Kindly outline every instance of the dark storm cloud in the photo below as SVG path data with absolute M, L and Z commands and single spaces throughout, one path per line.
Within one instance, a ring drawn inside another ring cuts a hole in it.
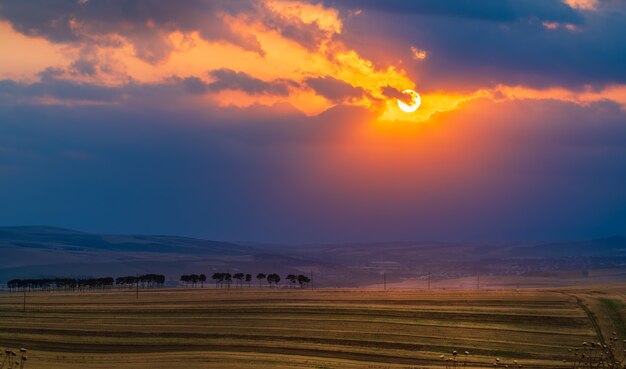
M 265 94 L 284 96 L 289 94 L 289 87 L 294 87 L 298 85 L 296 82 L 284 79 L 277 79 L 269 82 L 261 80 L 243 72 L 239 72 L 229 69 L 218 69 L 208 73 L 215 80 L 205 86 L 209 90 L 218 92 L 224 90 L 237 90 L 245 92 L 252 95 Z
M 117 33 L 132 43 L 139 57 L 150 62 L 156 62 L 166 57 L 173 48 L 167 37 L 169 32 L 177 31 L 188 32 L 197 31 L 204 39 L 229 42 L 248 50 L 264 53 L 254 35 L 243 35 L 232 30 L 226 22 L 224 14 L 235 16 L 244 12 L 254 14 L 257 5 L 257 1 L 191 1 L 183 3 L 165 0 L 121 0 L 87 1 L 63 0 L 53 2 L 8 0 L 1 3 L 0 10 L 0 17 L 9 21 L 16 30 L 27 35 L 44 37 L 54 42 L 65 43 L 116 44 L 117 40 L 112 36 Z
M 388 54 L 402 55 L 405 62 L 403 66 L 422 89 L 458 88 L 460 84 L 467 88 L 477 88 L 499 84 L 519 84 L 541 87 L 558 85 L 579 88 L 587 84 L 602 85 L 626 82 L 626 38 L 620 36 L 626 33 L 626 2 L 601 2 L 596 11 L 581 11 L 572 9 L 558 0 L 535 1 L 466 2 L 432 1 L 379 3 L 365 4 L 363 14 L 346 18 L 342 39 L 369 59 L 385 61 Z M 452 7 L 453 4 L 470 4 L 491 14 L 502 7 L 513 9 L 501 18 L 502 22 L 478 21 L 472 10 L 459 14 L 465 7 Z M 413 61 L 410 46 L 428 51 L 426 60 Z M 440 17 L 421 9 L 430 7 L 450 7 L 450 12 L 440 12 Z M 542 22 L 556 22 L 556 29 L 548 29 Z M 401 12 L 396 7 L 412 7 L 411 11 Z M 359 8 L 360 1 L 351 4 Z M 388 53 L 380 54 L 383 47 Z
M 223 68 L 211 71 L 207 74 L 214 80 L 211 82 L 206 82 L 198 77 L 192 76 L 181 79 L 175 77 L 173 81 L 182 83 L 184 90 L 187 92 L 198 95 L 210 92 L 218 92 L 226 90 L 230 90 L 241 91 L 251 95 L 260 95 L 265 94 L 279 96 L 285 96 L 289 94 L 291 88 L 299 87 L 295 81 L 284 79 L 277 79 L 269 81 L 265 81 L 254 77 L 246 73 Z
M 98 64 L 96 60 L 95 60 L 82 57 L 72 62 L 71 67 L 80 73 L 85 75 L 94 76 L 97 71 L 97 66 Z
M 123 92 L 120 88 L 100 86 L 84 83 L 79 83 L 61 78 L 63 71 L 58 69 L 49 68 L 39 74 L 41 81 L 32 83 L 22 83 L 11 80 L 0 80 L 0 94 L 6 102 L 18 103 L 21 102 L 32 102 L 34 98 L 42 98 L 47 97 L 62 100 L 99 102 L 102 103 L 112 102 L 118 99 Z
M 208 84 L 199 78 L 194 76 L 190 77 L 185 77 L 182 81 L 185 91 L 190 93 L 199 95 L 207 93 L 209 91 Z
M 296 86 L 295 82 L 283 80 L 265 81 L 255 78 L 243 72 L 238 72 L 227 69 L 213 70 L 209 75 L 215 80 L 212 82 L 206 82 L 196 76 L 187 77 L 181 80 L 185 90 L 186 91 L 193 94 L 204 94 L 210 92 L 218 92 L 226 90 L 230 90 L 241 91 L 253 95 L 268 94 L 272 95 L 285 96 L 289 94 L 289 86 Z
M 102 60 L 98 54 L 97 48 L 88 46 L 80 48 L 77 58 L 71 63 L 69 68 L 71 72 L 75 72 L 81 75 L 93 77 L 97 76 L 98 72 L 111 72 L 113 68 L 108 64 L 109 60 Z
M 197 77 L 193 76 L 182 78 L 174 76 L 160 83 L 142 84 L 131 80 L 118 86 L 108 86 L 76 81 L 65 78 L 68 72 L 78 68 L 74 63 L 69 70 L 54 68 L 49 68 L 39 73 L 39 81 L 31 83 L 20 82 L 8 79 L 0 81 L 0 95 L 6 102 L 19 103 L 37 103 L 37 98 L 51 98 L 68 104 L 85 102 L 110 104 L 126 101 L 133 101 L 138 104 L 155 101 L 158 105 L 159 100 L 166 101 L 171 104 L 175 100 L 182 101 L 186 97 L 180 92 L 184 92 L 194 95 L 200 95 L 210 92 L 217 92 L 225 90 L 237 90 L 253 95 L 267 94 L 271 95 L 284 96 L 289 95 L 289 88 L 299 86 L 294 81 L 279 79 L 267 82 L 253 77 L 245 73 L 224 69 L 216 70 L 209 73 L 215 80 L 208 83 Z
M 305 84 L 320 95 L 334 102 L 341 102 L 347 99 L 354 98 L 358 98 L 363 96 L 367 93 L 362 88 L 353 86 L 345 82 L 329 76 L 323 77 L 309 78 L 304 81 Z
M 386 12 L 391 13 L 447 16 L 501 22 L 510 22 L 530 18 L 536 18 L 540 20 L 578 24 L 584 20 L 577 12 L 559 0 L 483 0 L 479 1 L 469 0 L 441 0 L 407 1 L 350 0 L 349 0 L 347 1 L 325 1 L 334 6 Z
M 205 40 L 226 42 L 263 55 L 264 51 L 253 34 L 246 34 L 231 29 L 226 17 L 243 15 L 258 22 L 309 49 L 317 48 L 321 42 L 329 37 L 328 31 L 322 31 L 316 22 L 307 24 L 294 17 L 286 17 L 266 7 L 262 1 L 256 0 L 197 0 L 181 2 L 165 0 L 116 0 L 93 1 L 61 0 L 56 2 L 7 0 L 2 2 L 0 9 L 0 18 L 8 20 L 17 31 L 30 36 L 40 36 L 57 43 L 64 43 L 117 46 L 121 45 L 118 35 L 132 43 L 138 57 L 148 62 L 155 63 L 166 58 L 174 48 L 168 37 L 170 32 L 178 31 L 188 34 L 195 31 Z
M 294 41 L 303 46 L 309 50 L 313 50 L 319 47 L 322 42 L 332 37 L 334 32 L 330 30 L 323 30 L 317 22 L 305 23 L 301 20 L 294 17 L 288 17 L 269 10 L 263 7 L 258 7 L 259 17 L 266 27 L 279 33 L 286 38 Z
M 133 81 L 117 86 L 108 86 L 76 81 L 64 78 L 67 71 L 61 69 L 49 68 L 39 73 L 40 80 L 32 83 L 20 82 L 9 79 L 0 81 L 0 96 L 5 104 L 32 105 L 45 104 L 50 103 L 72 105 L 89 104 L 111 105 L 118 104 L 136 104 L 136 107 L 145 107 L 154 104 L 161 104 L 165 101 L 169 107 L 175 101 L 182 102 L 186 96 L 182 92 L 194 94 L 203 93 L 196 90 L 203 87 L 194 83 L 194 77 L 184 79 L 173 77 L 163 82 L 150 84 L 141 84 Z M 54 99 L 48 103 L 40 99 Z
M 390 86 L 386 86 L 381 89 L 381 92 L 385 97 L 398 99 L 407 103 L 411 103 L 413 98 L 410 94 L 406 94 L 399 90 Z

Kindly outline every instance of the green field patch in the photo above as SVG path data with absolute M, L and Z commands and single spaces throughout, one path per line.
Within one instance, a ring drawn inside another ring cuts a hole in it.
M 602 305 L 602 310 L 606 315 L 613 323 L 616 331 L 620 337 L 626 337 L 626 319 L 624 318 L 624 314 L 626 311 L 624 304 L 620 301 L 615 299 L 603 298 L 599 298 L 598 301 L 600 301 Z

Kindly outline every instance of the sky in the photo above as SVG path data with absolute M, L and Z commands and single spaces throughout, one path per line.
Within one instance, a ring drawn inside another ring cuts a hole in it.
M 486 0 L 360 1 L 196 0 L 177 2 L 166 0 L 84 0 L 36 1 L 2 0 L 0 12 L 0 225 L 51 225 L 94 232 L 172 234 L 223 240 L 290 243 L 435 240 L 446 241 L 540 240 L 592 238 L 626 233 L 626 36 L 626 2 L 619 0 Z M 398 100 L 410 103 L 406 88 L 420 93 L 422 105 L 412 114 L 399 109 Z

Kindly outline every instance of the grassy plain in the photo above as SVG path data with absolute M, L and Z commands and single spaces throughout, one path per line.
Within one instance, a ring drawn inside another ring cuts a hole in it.
M 515 359 L 527 368 L 563 367 L 562 360 L 568 358 L 567 348 L 578 346 L 584 341 L 598 341 L 597 330 L 623 332 L 625 287 L 465 291 L 461 290 L 414 291 L 336 290 L 237 289 L 225 290 L 207 288 L 141 291 L 137 300 L 133 291 L 114 291 L 98 293 L 32 293 L 27 295 L 26 311 L 22 311 L 22 294 L 0 294 L 0 346 L 30 348 L 30 359 L 27 368 L 151 368 L 218 368 L 222 369 L 269 368 L 427 368 L 444 366 L 439 356 L 453 351 L 470 351 L 471 366 L 490 366 L 496 356 L 509 364 Z

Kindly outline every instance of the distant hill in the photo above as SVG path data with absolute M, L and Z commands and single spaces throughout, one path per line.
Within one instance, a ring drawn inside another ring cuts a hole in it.
M 527 247 L 519 247 L 512 250 L 511 255 L 522 256 L 547 257 L 578 256 L 599 257 L 603 256 L 616 257 L 622 257 L 626 256 L 626 237 L 613 236 L 609 237 L 590 240 L 552 242 Z
M 477 274 L 488 275 L 548 275 L 551 271 L 611 268 L 626 268 L 626 237 L 616 236 L 591 240 L 564 241 L 540 243 L 475 243 L 406 242 L 337 244 L 288 245 L 241 244 L 165 235 L 115 235 L 87 233 L 66 229 L 42 226 L 0 227 L 0 284 L 11 278 L 102 276 L 114 276 L 150 273 L 163 273 L 173 283 L 183 273 L 203 273 L 209 275 L 217 271 L 245 272 L 254 274 L 261 272 L 313 274 L 316 286 L 358 286 L 378 283 L 384 271 L 390 280 L 396 282 L 423 277 L 429 272 L 434 279 L 460 278 Z
M 250 253 L 252 248 L 230 243 L 174 236 L 152 235 L 98 235 L 60 228 L 39 226 L 24 226 L 20 227 L 0 227 L 0 246 L 31 248 L 46 250 L 91 251 L 109 251 L 155 253 L 169 253 L 193 255 L 205 255 L 209 254 L 224 255 L 242 255 Z
M 209 267 L 217 267 L 254 261 L 254 254 L 259 252 L 248 246 L 231 243 L 164 235 L 100 235 L 59 228 L 38 226 L 34 227 L 0 227 L 0 259 L 4 261 L 0 266 L 0 281 L 13 278 L 52 276 L 94 276 L 145 273 L 164 273 L 173 279 L 180 273 L 205 270 Z

